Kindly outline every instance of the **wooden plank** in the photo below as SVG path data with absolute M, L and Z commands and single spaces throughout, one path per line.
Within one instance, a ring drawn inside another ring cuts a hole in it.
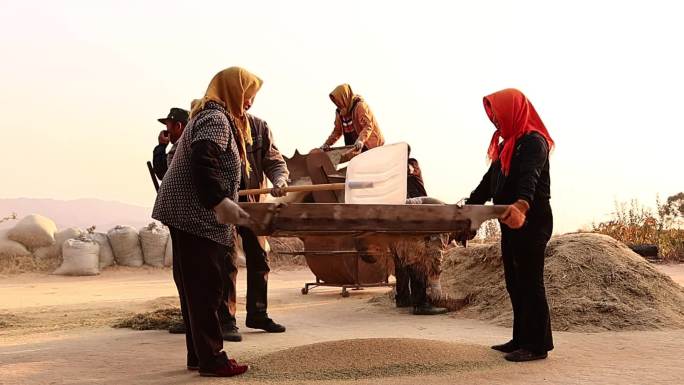
M 484 220 L 498 217 L 504 210 L 504 206 L 490 206 L 468 205 L 464 206 L 427 204 L 419 205 L 381 205 L 371 204 L 305 203 L 283 204 L 267 203 L 241 203 L 240 205 L 252 216 L 249 225 L 257 235 L 292 236 L 336 234 L 386 233 L 409 234 L 423 234 L 457 232 L 462 233 L 477 229 Z

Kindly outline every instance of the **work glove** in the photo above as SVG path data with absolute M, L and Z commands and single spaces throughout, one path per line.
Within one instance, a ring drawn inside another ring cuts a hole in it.
M 288 185 L 286 181 L 281 179 L 275 182 L 274 181 L 273 187 L 270 192 L 270 194 L 274 197 L 282 197 L 287 195 L 287 193 L 285 189 Z
M 354 143 L 354 147 L 355 151 L 361 151 L 363 149 L 364 143 L 363 141 L 359 140 L 358 140 Z
M 319 147 L 320 150 L 325 151 L 329 150 L 332 147 L 329 144 L 325 143 Z
M 248 213 L 243 210 L 237 203 L 232 200 L 228 198 L 224 198 L 220 203 L 213 208 L 217 221 L 222 224 L 243 224 L 247 223 L 250 217 Z
M 500 221 L 512 229 L 517 229 L 521 228 L 524 224 L 526 219 L 526 214 L 529 209 L 529 204 L 523 200 L 519 200 L 514 203 L 508 206 L 500 218 Z

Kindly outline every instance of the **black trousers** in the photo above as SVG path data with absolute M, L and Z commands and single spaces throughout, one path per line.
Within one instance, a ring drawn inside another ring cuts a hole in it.
M 398 302 L 405 302 L 409 301 L 413 306 L 417 306 L 429 304 L 429 301 L 427 295 L 427 276 L 413 266 L 402 266 L 395 257 L 395 274 L 396 284 L 395 288 L 396 292 L 395 300 Z
M 223 349 L 223 342 L 218 314 L 218 310 L 223 302 L 227 262 L 230 248 L 205 238 L 199 237 L 176 228 L 170 227 L 173 251 L 173 276 L 178 290 L 183 318 L 186 329 L 186 343 L 188 364 L 198 364 L 203 369 L 211 369 L 225 365 L 229 359 Z
M 547 201 L 534 204 L 528 215 L 528 221 L 523 228 L 515 230 L 509 228 L 505 225 L 501 225 L 502 234 L 501 243 L 506 285 L 511 301 L 513 309 L 513 341 L 521 348 L 540 353 L 549 351 L 553 349 L 553 344 L 550 318 L 544 283 L 544 258 L 546 246 L 551 236 L 553 229 L 553 218 L 551 208 Z
M 247 265 L 247 294 L 246 298 L 247 318 L 259 319 L 267 316 L 267 294 L 269 267 L 268 254 L 260 245 L 256 236 L 249 228 L 236 227 L 242 239 Z M 223 300 L 219 309 L 219 317 L 222 325 L 236 325 L 237 295 L 236 283 L 238 270 L 234 260 L 234 249 L 227 259 L 225 271 L 228 278 L 225 282 Z

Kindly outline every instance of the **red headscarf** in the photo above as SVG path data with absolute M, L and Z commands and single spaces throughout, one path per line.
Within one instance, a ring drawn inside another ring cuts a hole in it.
M 537 132 L 545 138 L 550 150 L 554 147 L 554 143 L 542 121 L 531 103 L 522 92 L 516 89 L 505 89 L 483 97 L 484 106 L 488 116 L 497 129 L 493 135 L 488 150 L 488 156 L 491 161 L 501 160 L 501 167 L 504 175 L 509 175 L 510 165 L 518 139 L 531 132 Z M 503 148 L 500 150 L 500 138 L 503 138 Z

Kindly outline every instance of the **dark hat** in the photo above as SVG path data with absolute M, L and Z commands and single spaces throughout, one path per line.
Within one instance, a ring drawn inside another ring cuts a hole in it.
M 180 122 L 186 124 L 188 120 L 189 114 L 186 110 L 179 108 L 171 108 L 169 113 L 167 117 L 158 119 L 159 122 L 163 124 L 170 120 Z

